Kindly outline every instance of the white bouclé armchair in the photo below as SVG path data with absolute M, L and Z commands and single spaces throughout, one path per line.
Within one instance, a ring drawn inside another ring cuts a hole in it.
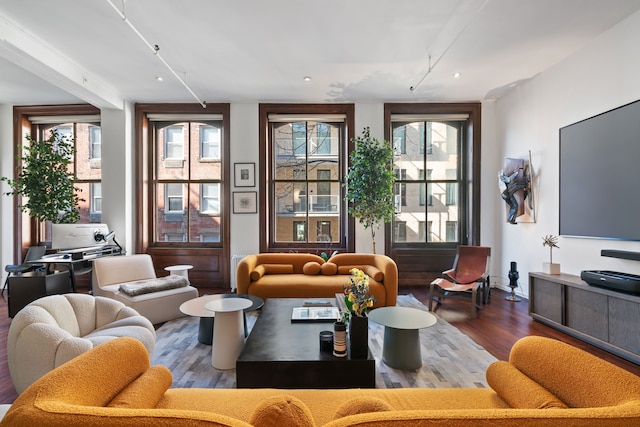
M 43 297 L 30 303 L 16 314 L 11 323 L 7 339 L 7 355 L 10 374 L 16 390 L 19 394 L 42 376 L 57 367 L 98 345 L 118 337 L 128 336 L 139 340 L 145 347 L 151 358 L 154 350 L 156 334 L 152 323 L 134 310 L 115 300 L 83 294 L 63 294 Z

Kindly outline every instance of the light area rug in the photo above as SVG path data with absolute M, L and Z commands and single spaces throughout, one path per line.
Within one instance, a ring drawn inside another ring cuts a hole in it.
M 382 360 L 382 351 L 384 327 L 372 321 L 369 322 L 370 349 L 376 360 L 376 388 L 383 388 L 476 388 L 488 387 L 485 377 L 486 368 L 497 359 L 467 336 L 439 316 L 437 322 L 434 326 L 420 330 L 421 349 L 423 364 L 420 369 L 409 371 L 398 370 L 389 367 Z M 199 318 L 185 317 L 165 323 L 158 329 L 152 365 L 165 365 L 173 372 L 173 387 L 188 388 L 235 388 L 235 370 L 219 370 L 212 367 L 211 362 L 212 347 L 198 342 Z M 396 305 L 415 308 L 427 311 L 426 307 L 412 295 L 400 295 Z M 258 312 L 247 313 L 247 324 L 250 331 L 255 322 Z

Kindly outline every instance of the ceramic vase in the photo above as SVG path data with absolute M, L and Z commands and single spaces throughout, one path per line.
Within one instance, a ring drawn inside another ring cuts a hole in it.
M 366 358 L 368 355 L 368 317 L 359 317 L 352 313 L 349 323 L 349 336 L 350 352 L 351 358 Z

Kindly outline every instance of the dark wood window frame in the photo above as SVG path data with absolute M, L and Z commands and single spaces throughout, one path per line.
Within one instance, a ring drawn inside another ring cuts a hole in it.
M 137 196 L 135 247 L 136 253 L 148 253 L 152 256 L 156 270 L 160 274 L 167 265 L 186 264 L 194 265 L 194 269 L 189 271 L 189 277 L 193 285 L 229 287 L 231 275 L 228 267 L 230 263 L 230 211 L 231 206 L 230 153 L 230 104 L 225 103 L 215 104 L 208 104 L 205 111 L 200 104 L 161 104 L 135 104 L 135 143 L 136 173 L 135 179 Z M 222 164 L 221 213 L 222 230 L 220 246 L 199 242 L 184 243 L 168 242 L 153 242 L 153 228 L 155 211 L 154 192 L 149 189 L 146 183 L 150 182 L 154 158 L 148 144 L 148 136 L 152 126 L 147 118 L 147 114 L 221 114 L 223 118 L 223 148 L 220 154 Z
M 271 150 L 269 146 L 269 114 L 307 114 L 311 116 L 318 115 L 345 114 L 345 141 L 346 147 L 342 147 L 345 158 L 341 163 L 345 173 L 348 166 L 348 156 L 353 148 L 352 139 L 355 135 L 355 104 L 259 104 L 259 156 L 260 160 L 259 167 L 260 172 L 259 179 L 259 198 L 260 252 L 279 252 L 286 250 L 316 253 L 323 249 L 327 249 L 326 244 L 310 244 L 300 245 L 295 242 L 284 244 L 273 245 L 270 233 L 271 228 L 268 200 L 270 167 L 271 163 Z M 341 252 L 355 252 L 355 220 L 346 213 L 346 209 L 341 210 L 343 217 L 345 232 L 341 237 L 340 242 L 331 243 L 331 250 L 337 250 Z
M 69 104 L 66 105 L 14 106 L 13 111 L 13 136 L 14 158 L 14 172 L 21 164 L 20 158 L 22 155 L 20 147 L 24 142 L 25 133 L 37 138 L 37 126 L 28 121 L 30 116 L 68 116 L 99 115 L 101 110 L 89 104 Z M 19 264 L 29 246 L 49 243 L 40 241 L 40 224 L 27 214 L 20 211 L 18 198 L 14 196 L 14 263 Z
M 467 114 L 468 118 L 465 130 L 462 155 L 462 166 L 466 177 L 465 188 L 462 194 L 466 197 L 467 207 L 464 218 L 465 222 L 461 228 L 463 234 L 460 238 L 460 244 L 466 244 L 475 245 L 480 244 L 480 227 L 481 127 L 481 103 L 385 103 L 384 108 L 384 119 L 385 139 L 391 141 L 392 135 L 391 116 L 395 114 Z M 437 277 L 441 277 L 441 273 L 452 266 L 458 244 L 431 243 L 427 242 L 421 248 L 415 245 L 395 247 L 393 243 L 391 223 L 385 225 L 385 253 L 392 257 L 399 266 L 399 285 L 427 285 Z

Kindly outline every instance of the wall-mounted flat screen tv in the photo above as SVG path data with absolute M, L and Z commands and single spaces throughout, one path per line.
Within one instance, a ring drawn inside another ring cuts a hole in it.
M 640 101 L 631 103 L 567 126 L 560 129 L 560 145 L 559 234 L 567 236 L 628 240 L 640 240 Z

